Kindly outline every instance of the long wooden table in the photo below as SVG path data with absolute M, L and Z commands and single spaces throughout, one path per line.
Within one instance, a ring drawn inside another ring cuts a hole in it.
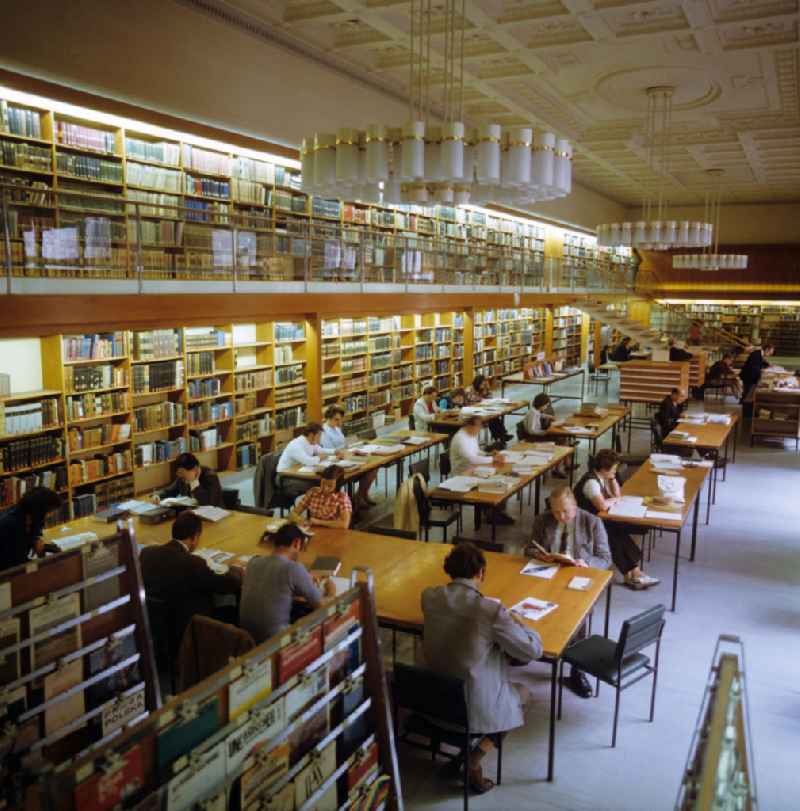
M 585 391 L 585 368 L 581 368 L 565 372 L 558 372 L 545 377 L 526 378 L 521 371 L 501 378 L 501 393 L 503 397 L 507 385 L 540 385 L 543 392 L 550 394 L 551 386 L 577 376 L 581 376 L 581 391 L 580 396 L 572 395 L 552 395 L 550 400 L 554 402 L 563 399 L 575 399 L 583 402 Z
M 675 519 L 659 518 L 633 518 L 609 515 L 606 511 L 599 513 L 600 517 L 608 521 L 633 525 L 649 529 L 657 529 L 675 534 L 675 547 L 671 611 L 676 610 L 680 547 L 683 528 L 692 512 L 692 535 L 690 560 L 694 560 L 696 548 L 700 496 L 703 486 L 711 471 L 710 467 L 694 467 L 682 468 L 679 474 L 686 480 L 684 496 L 685 500 L 681 507 L 680 513 L 675 512 Z M 646 462 L 623 484 L 621 492 L 623 496 L 651 497 L 660 495 L 657 481 L 658 473 L 653 471 L 650 463 Z
M 317 528 L 308 546 L 301 554 L 301 560 L 309 566 L 318 555 L 335 556 L 341 560 L 340 575 L 349 577 L 355 567 L 368 567 L 372 572 L 379 623 L 388 628 L 421 635 L 424 622 L 420 600 L 423 588 L 445 584 L 449 579 L 443 571 L 443 560 L 453 547 L 443 544 L 423 543 L 351 530 Z M 564 651 L 606 591 L 605 634 L 608 630 L 612 573 L 607 570 L 564 567 L 550 580 L 522 575 L 520 571 L 527 561 L 525 557 L 486 552 L 487 576 L 481 590 L 486 596 L 496 598 L 509 608 L 528 596 L 557 603 L 558 608 L 538 622 L 520 621 L 540 634 L 544 651 L 543 659 L 551 665 L 550 692 L 550 724 L 548 781 L 554 778 L 556 698 L 558 663 Z M 274 519 L 249 513 L 235 512 L 217 524 L 206 524 L 201 540 L 201 548 L 217 549 L 239 556 L 269 554 L 272 549 L 259 542 L 266 527 Z M 89 518 L 81 518 L 60 527 L 48 529 L 45 534 L 48 540 L 69 534 L 91 530 L 102 536 L 113 531 L 113 525 L 102 525 Z M 164 543 L 171 538 L 171 522 L 149 526 L 133 518 L 136 541 L 145 545 Z M 591 578 L 588 591 L 569 590 L 566 586 L 575 575 Z
M 361 462 L 357 468 L 346 468 L 343 479 L 348 485 L 362 477 L 365 473 L 382 468 L 395 466 L 396 470 L 398 489 L 402 481 L 404 461 L 413 454 L 423 451 L 449 440 L 448 434 L 419 431 L 401 430 L 388 435 L 383 435 L 376 439 L 357 444 L 344 449 L 345 459 Z M 405 445 L 403 450 L 390 454 L 381 454 L 365 456 L 358 454 L 358 444 L 391 445 L 401 443 L 410 436 L 425 438 L 425 443 Z M 319 481 L 321 472 L 301 472 L 301 466 L 297 465 L 278 474 L 282 477 L 308 481 Z M 336 458 L 332 455 L 325 458 L 331 464 L 335 464 Z
M 560 437 L 568 437 L 572 439 L 586 439 L 589 443 L 589 449 L 592 456 L 596 453 L 598 440 L 611 429 L 612 433 L 612 449 L 617 449 L 618 426 L 622 423 L 622 428 L 624 432 L 630 413 L 630 407 L 621 404 L 617 405 L 612 404 L 606 407 L 608 414 L 602 417 L 594 416 L 583 416 L 576 413 L 565 419 L 563 424 L 550 426 L 547 430 L 548 435 Z M 568 430 L 570 426 L 590 428 L 590 430 L 576 432 Z
M 522 499 L 522 491 L 533 483 L 535 487 L 535 511 L 538 515 L 540 507 L 541 482 L 545 473 L 555 467 L 563 460 L 573 455 L 576 450 L 572 446 L 556 446 L 549 462 L 535 469 L 531 474 L 520 475 L 512 474 L 512 464 L 493 465 L 498 475 L 516 475 L 516 483 L 508 490 L 501 493 L 482 492 L 476 489 L 463 493 L 458 493 L 436 486 L 429 491 L 429 496 L 437 502 L 447 502 L 474 507 L 476 529 L 480 527 L 480 515 L 482 509 L 488 510 L 492 529 L 492 541 L 496 539 L 496 510 L 504 506 L 511 497 L 519 493 Z M 515 452 L 540 450 L 535 443 L 517 443 L 508 450 Z M 572 485 L 573 471 L 570 471 L 570 485 Z
M 527 409 L 528 403 L 521 401 L 511 401 L 506 404 L 498 404 L 494 406 L 486 406 L 498 409 L 495 413 L 487 414 L 475 414 L 458 409 L 454 409 L 438 412 L 430 425 L 430 429 L 446 433 L 450 437 L 461 428 L 468 417 L 478 416 L 484 426 L 497 417 L 503 420 L 507 416 L 521 409 Z M 482 404 L 478 403 L 467 406 L 469 408 L 475 407 L 480 408 Z
M 693 441 L 675 438 L 672 432 L 663 439 L 663 446 L 670 447 L 691 448 L 706 452 L 712 455 L 714 464 L 712 471 L 711 483 L 708 490 L 708 502 L 706 523 L 709 524 L 711 505 L 715 503 L 718 478 L 718 461 L 723 451 L 723 481 L 726 481 L 727 466 L 729 455 L 730 444 L 733 443 L 731 463 L 735 463 L 736 450 L 738 442 L 738 429 L 739 417 L 738 413 L 731 413 L 729 424 L 719 423 L 706 423 L 700 424 L 679 420 L 677 430 L 685 432 L 696 439 Z

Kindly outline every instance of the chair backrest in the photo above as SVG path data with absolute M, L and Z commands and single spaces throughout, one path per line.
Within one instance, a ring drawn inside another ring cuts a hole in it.
M 518 441 L 525 441 L 525 436 L 526 436 L 524 420 L 520 420 L 516 425 L 516 433 Z
M 415 475 L 412 480 L 414 494 L 422 526 L 426 525 L 429 517 L 431 508 L 429 499 L 419 479 Z
M 179 631 L 177 624 L 175 607 L 170 601 L 162 599 L 151 594 L 146 594 L 146 607 L 151 631 L 153 638 L 155 656 L 159 665 L 166 668 L 170 661 L 174 659 L 180 642 Z
M 358 438 L 366 440 L 373 440 L 377 438 L 377 432 L 374 428 L 372 429 L 368 429 L 358 433 Z
M 228 510 L 236 510 L 240 502 L 240 494 L 238 489 L 232 488 L 222 488 L 221 492 L 222 496 L 223 507 Z
M 376 525 L 367 527 L 367 532 L 386 536 L 403 538 L 411 540 L 417 540 L 417 535 L 414 531 Z
M 615 655 L 616 660 L 620 662 L 626 658 L 657 642 L 661 635 L 665 622 L 664 616 L 666 609 L 664 605 L 660 604 L 646 610 L 623 622 L 620 637 L 617 644 Z
M 439 458 L 439 466 L 440 480 L 443 480 L 449 476 L 450 476 L 452 468 L 449 452 L 441 452 Z
M 659 453 L 662 450 L 664 437 L 662 428 L 660 423 L 654 415 L 650 420 L 651 438 L 651 448 Z
M 467 706 L 464 691 L 464 684 L 461 679 L 436 673 L 426 668 L 395 662 L 392 682 L 395 704 L 400 707 L 455 725 L 467 726 L 468 722 Z
M 409 430 L 416 430 L 415 424 L 415 420 L 413 414 L 409 414 L 408 417 L 408 426 Z
M 275 475 L 280 453 L 265 453 L 259 461 L 257 472 L 253 480 L 253 487 L 254 503 L 256 507 L 264 508 L 268 508 L 276 489 Z
M 409 465 L 409 475 L 412 476 L 417 473 L 421 474 L 427 483 L 430 479 L 430 463 L 428 458 L 425 458 L 417 462 Z
M 500 553 L 504 553 L 505 549 L 504 544 L 500 543 L 492 542 L 479 539 L 456 536 L 453 540 L 453 545 L 467 542 L 472 544 L 481 550 L 486 551 Z
M 595 373 L 596 369 L 594 363 L 590 360 L 587 361 L 587 366 L 588 372 L 590 375 Z

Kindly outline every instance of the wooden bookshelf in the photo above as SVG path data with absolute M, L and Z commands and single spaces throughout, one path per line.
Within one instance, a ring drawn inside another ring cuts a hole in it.
M 553 309 L 552 328 L 552 346 L 550 352 L 554 359 L 562 360 L 565 367 L 574 367 L 582 365 L 586 357 L 586 347 L 587 335 L 583 320 L 587 317 L 579 310 L 572 307 L 564 306 Z
M 751 444 L 758 437 L 786 438 L 793 439 L 797 445 L 800 440 L 800 391 L 787 389 L 772 389 L 759 387 L 755 389 L 753 396 L 753 415 L 751 433 Z
M 629 361 L 619 364 L 620 384 L 620 400 L 624 402 L 643 403 L 660 403 L 675 387 L 688 392 L 689 380 L 689 362 Z
M 528 308 L 485 310 L 476 312 L 473 330 L 473 366 L 475 375 L 481 374 L 487 377 L 501 377 L 521 370 L 527 358 L 544 350 L 545 317 L 543 309 Z

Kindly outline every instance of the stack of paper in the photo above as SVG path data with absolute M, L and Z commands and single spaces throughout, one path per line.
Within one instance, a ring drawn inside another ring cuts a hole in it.
M 560 567 L 558 565 L 544 564 L 539 561 L 533 560 L 526 564 L 520 572 L 520 574 L 537 577 L 545 579 L 552 579 L 558 571 Z
M 117 507 L 122 510 L 125 510 L 138 515 L 153 509 L 155 504 L 147 502 L 133 499 L 118 504 Z
M 391 455 L 405 451 L 404 445 L 400 444 L 385 445 L 382 444 L 378 445 L 374 445 L 373 448 L 372 453 L 376 455 Z
M 660 492 L 676 501 L 681 503 L 685 501 L 685 478 L 678 476 L 673 476 L 657 475 L 657 484 Z
M 651 454 L 649 459 L 654 470 L 658 471 L 663 470 L 675 470 L 681 468 L 681 457 L 677 455 L 663 454 Z
M 510 609 L 514 613 L 518 614 L 525 619 L 535 621 L 539 620 L 557 608 L 557 604 L 537 599 L 537 598 L 530 597 L 521 601 Z
M 643 503 L 643 498 L 638 496 L 623 496 L 620 502 L 613 505 L 608 511 L 610 516 L 614 516 L 632 518 L 644 518 L 647 511 L 647 509 Z
M 179 497 L 165 498 L 160 500 L 160 505 L 166 507 L 178 506 L 191 507 L 197 506 L 198 501 L 188 496 L 183 497 Z
M 507 451 L 503 451 L 502 456 L 505 461 L 510 464 L 516 464 L 522 462 L 524 454 L 519 452 Z
M 229 511 L 210 505 L 198 507 L 192 511 L 201 518 L 217 523 L 230 515 Z
M 480 404 L 485 406 L 500 405 L 508 405 L 512 402 L 507 398 L 488 398 L 481 400 Z
M 451 492 L 462 493 L 468 492 L 476 487 L 480 480 L 474 477 L 466 476 L 454 476 L 443 481 L 438 485 L 439 489 L 447 490 Z
M 576 434 L 591 434 L 593 429 L 587 426 L 566 425 L 562 427 L 566 431 Z
M 485 479 L 492 477 L 496 474 L 496 469 L 492 466 L 478 466 L 473 469 L 473 475 L 480 478 Z
M 517 482 L 516 478 L 505 476 L 497 476 L 481 480 L 478 485 L 479 492 L 496 493 L 505 493 L 514 486 Z
M 678 421 L 679 423 L 698 424 L 703 424 L 707 421 L 705 415 L 688 415 L 681 417 Z
M 63 552 L 79 547 L 91 541 L 95 541 L 99 538 L 96 533 L 89 531 L 54 539 L 53 542 Z
M 428 438 L 420 436 L 408 436 L 403 441 L 404 444 L 413 445 L 420 445 L 425 444 L 428 440 Z
M 522 464 L 539 467 L 548 464 L 552 458 L 552 453 L 546 452 L 526 452 L 523 457 Z
M 731 419 L 730 415 L 724 414 L 706 414 L 706 422 L 714 424 L 723 424 L 728 425 L 731 423 Z

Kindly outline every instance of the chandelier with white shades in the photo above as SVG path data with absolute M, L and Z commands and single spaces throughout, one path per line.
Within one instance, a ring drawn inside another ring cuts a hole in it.
M 597 225 L 597 245 L 603 247 L 622 246 L 653 250 L 665 250 L 677 248 L 703 248 L 711 245 L 713 237 L 713 224 L 709 221 L 670 220 L 666 214 L 668 206 L 664 187 L 668 176 L 671 150 L 672 103 L 674 88 L 670 86 L 647 87 L 647 112 L 645 122 L 645 143 L 648 167 L 651 173 L 659 177 L 658 188 L 649 192 L 645 191 L 641 219 L 637 221 L 603 224 Z
M 672 254 L 672 265 L 674 269 L 695 269 L 703 271 L 712 271 L 726 269 L 746 269 L 748 265 L 748 256 L 744 254 L 719 254 L 719 225 L 721 205 L 721 179 L 724 172 L 720 169 L 709 169 L 706 174 L 716 181 L 716 189 L 706 193 L 705 210 L 706 217 L 714 223 L 715 241 L 712 252 L 710 248 L 700 253 L 684 254 Z
M 465 125 L 463 113 L 465 0 L 446 0 L 436 7 L 431 0 L 410 0 L 409 119 L 402 128 L 379 123 L 370 125 L 366 130 L 341 129 L 336 133 L 322 131 L 302 141 L 302 189 L 312 195 L 390 204 L 481 204 L 490 202 L 519 206 L 566 196 L 571 192 L 572 145 L 552 132 L 535 132 L 529 127 L 502 128 L 499 124 L 484 124 L 475 130 Z M 434 65 L 431 46 L 432 34 L 443 35 L 444 48 L 440 64 Z M 442 89 L 434 102 L 432 86 Z M 436 102 L 441 115 L 432 112 Z

